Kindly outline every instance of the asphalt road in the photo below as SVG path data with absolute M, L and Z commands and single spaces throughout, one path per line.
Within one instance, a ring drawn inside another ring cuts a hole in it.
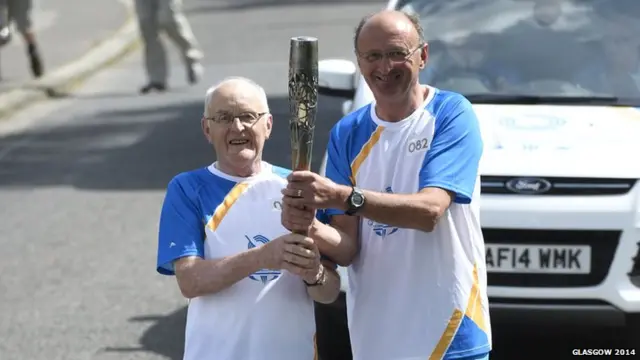
M 383 6 L 379 1 L 297 1 L 261 2 L 187 0 L 189 17 L 206 55 L 207 74 L 202 84 L 187 88 L 183 68 L 173 52 L 172 90 L 164 95 L 137 96 L 137 88 L 144 83 L 139 51 L 90 80 L 71 98 L 40 103 L 0 123 L 0 275 L 0 359 L 60 360 L 105 359 L 181 359 L 186 301 L 181 298 L 173 279 L 155 274 L 156 228 L 165 185 L 174 174 L 213 162 L 213 154 L 200 135 L 199 124 L 206 87 L 228 75 L 249 76 L 265 86 L 275 118 L 275 133 L 264 152 L 266 160 L 278 165 L 289 166 L 286 89 L 288 41 L 291 36 L 307 35 L 320 37 L 320 57 L 351 56 L 351 32 L 360 15 Z M 495 359 L 519 359 L 529 355 L 558 359 L 571 357 L 570 349 L 578 347 L 614 347 L 611 337 L 599 333 L 590 337 L 568 333 L 539 332 L 535 335 L 514 335 L 519 328 L 495 325 Z M 317 125 L 314 170 L 318 167 L 329 128 L 339 116 L 340 100 L 321 98 Z

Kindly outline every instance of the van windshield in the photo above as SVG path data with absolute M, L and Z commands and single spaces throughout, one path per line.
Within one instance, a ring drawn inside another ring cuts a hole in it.
M 439 88 L 456 91 L 467 96 L 490 102 L 496 99 L 508 102 L 543 102 L 547 99 L 561 103 L 564 98 L 571 99 L 571 103 L 592 102 L 600 104 L 640 105 L 640 0 L 400 0 L 397 8 L 419 15 L 429 47 L 429 60 L 420 80 Z

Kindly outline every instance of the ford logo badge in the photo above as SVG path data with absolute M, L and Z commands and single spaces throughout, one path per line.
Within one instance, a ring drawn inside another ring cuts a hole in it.
M 520 194 L 528 194 L 533 195 L 546 193 L 552 188 L 552 184 L 548 181 L 544 179 L 538 178 L 513 178 L 506 182 L 506 187 L 509 191 Z

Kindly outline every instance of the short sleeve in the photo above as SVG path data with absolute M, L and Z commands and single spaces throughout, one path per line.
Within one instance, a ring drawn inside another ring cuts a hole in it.
M 342 139 L 341 136 L 345 136 L 344 132 L 339 130 L 342 128 L 337 124 L 331 131 L 327 148 L 327 155 L 326 172 L 325 176 L 337 184 L 349 186 L 353 186 L 351 179 L 351 169 L 346 150 L 346 139 Z M 337 209 L 326 209 L 324 214 L 328 217 L 334 215 L 340 215 L 344 214 L 344 211 Z
M 161 212 L 160 218 L 158 240 L 157 271 L 164 275 L 174 275 L 173 261 L 188 256 L 195 256 L 204 257 L 204 226 L 197 206 L 188 195 L 189 191 L 188 184 L 182 183 L 177 176 L 168 185 Z
M 327 214 L 326 210 L 324 209 L 318 209 L 316 212 L 316 216 L 315 216 L 317 220 L 324 224 L 329 224 L 330 220 L 330 218 Z
M 443 104 L 443 108 L 437 112 L 434 136 L 431 147 L 427 152 L 419 176 L 419 189 L 421 190 L 427 187 L 438 187 L 455 193 L 454 202 L 468 205 L 471 201 L 478 175 L 479 165 L 483 150 L 483 143 L 478 120 L 470 102 L 465 98 L 461 96 L 451 99 Z

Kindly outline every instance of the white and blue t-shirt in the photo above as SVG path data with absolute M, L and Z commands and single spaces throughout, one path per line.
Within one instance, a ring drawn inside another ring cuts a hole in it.
M 261 172 L 249 178 L 234 177 L 221 172 L 214 165 L 204 168 L 179 174 L 169 182 L 160 218 L 157 270 L 161 274 L 174 275 L 173 261 L 186 256 L 198 256 L 205 259 L 223 258 L 261 245 L 289 232 L 281 224 L 281 191 L 287 184 L 286 177 L 290 171 L 263 162 Z M 285 271 L 261 270 L 217 293 L 193 298 L 188 305 L 184 360 L 311 360 L 315 358 L 315 325 L 313 303 L 301 278 Z
M 455 199 L 431 233 L 389 226 L 362 217 L 360 228 L 361 246 L 359 255 L 348 269 L 349 289 L 347 296 L 347 313 L 354 360 L 372 360 L 455 359 L 488 353 L 491 348 L 491 331 L 488 306 L 484 242 L 479 219 L 479 200 L 480 190 L 478 169 L 483 147 L 478 121 L 469 101 L 459 94 L 430 87 L 428 96 L 423 105 L 407 118 L 394 124 L 377 118 L 374 102 L 346 116 L 335 125 L 330 135 L 326 176 L 336 183 L 379 192 L 413 194 L 427 187 L 439 187 L 455 193 Z M 327 215 L 343 214 L 341 210 L 327 209 Z

